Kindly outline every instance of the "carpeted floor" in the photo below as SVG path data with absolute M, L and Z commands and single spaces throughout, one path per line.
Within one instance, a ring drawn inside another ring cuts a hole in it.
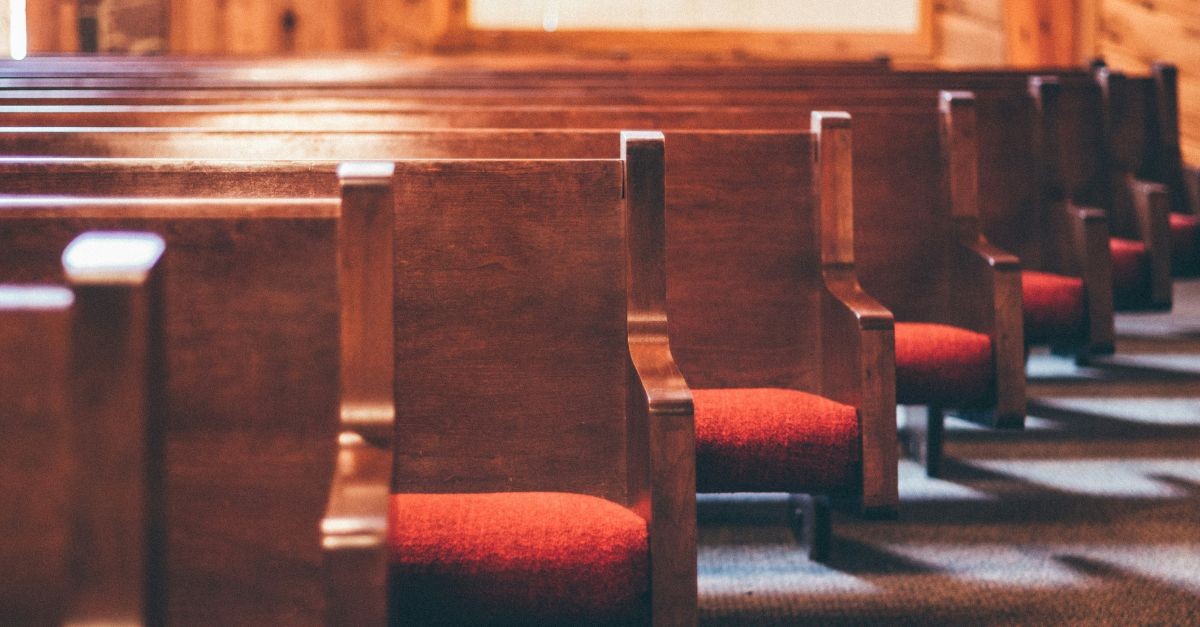
M 1176 308 L 1171 314 L 1118 316 L 1118 354 L 1085 368 L 1047 354 L 1034 354 L 1029 365 L 1030 418 L 1025 432 L 993 432 L 951 420 L 948 424 L 944 478 L 930 481 L 914 463 L 902 461 L 900 520 L 867 521 L 836 515 L 834 556 L 826 566 L 808 561 L 788 525 L 785 495 L 702 496 L 699 559 L 701 624 L 706 625 L 1010 625 L 1200 625 L 1200 279 L 1176 283 Z

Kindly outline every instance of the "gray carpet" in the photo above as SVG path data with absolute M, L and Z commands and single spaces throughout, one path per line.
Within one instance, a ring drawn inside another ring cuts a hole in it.
M 834 556 L 826 566 L 810 562 L 789 531 L 785 495 L 702 496 L 699 557 L 701 622 L 705 625 L 1200 625 L 1200 280 L 1176 283 L 1176 310 L 1170 314 L 1122 315 L 1118 318 L 1118 354 L 1085 368 L 1047 354 L 1034 354 L 1029 365 L 1030 418 L 1025 432 L 994 432 L 949 420 L 944 478 L 932 481 L 912 462 L 902 462 L 900 520 L 868 521 L 836 515 Z

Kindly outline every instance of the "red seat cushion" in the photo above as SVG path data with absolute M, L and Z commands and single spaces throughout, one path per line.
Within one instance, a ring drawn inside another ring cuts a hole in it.
M 861 455 L 860 434 L 857 408 L 791 389 L 693 389 L 695 414 L 697 483 L 699 492 L 765 492 L 824 493 L 854 487 L 857 483 Z
M 1200 250 L 1200 216 L 1171 212 L 1170 219 L 1172 268 L 1175 273 L 1194 274 L 1200 271 L 1200 259 L 1196 258 Z
M 895 326 L 897 402 L 902 404 L 933 405 L 944 407 L 971 407 L 987 405 L 991 400 L 994 368 L 991 342 L 989 336 L 952 326 L 926 323 L 906 323 L 897 322 Z
M 1134 307 L 1146 302 L 1149 297 L 1149 261 L 1144 244 L 1140 241 L 1118 238 L 1110 238 L 1110 245 L 1114 293 L 1114 304 L 1118 307 Z
M 396 494 L 391 497 L 388 537 L 392 571 L 393 613 L 402 622 L 450 624 L 506 623 L 525 624 L 566 624 L 626 622 L 644 616 L 650 583 L 647 522 L 627 508 L 600 498 L 575 494 L 525 492 L 488 494 Z
M 1030 344 L 1065 341 L 1080 338 L 1085 327 L 1084 285 L 1081 278 L 1034 271 L 1022 271 L 1022 286 L 1025 341 Z

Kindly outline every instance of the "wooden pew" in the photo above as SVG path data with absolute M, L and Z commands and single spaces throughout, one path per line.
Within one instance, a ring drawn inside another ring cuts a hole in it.
M 950 227 L 948 201 L 942 199 L 939 116 L 930 109 L 915 109 L 906 113 L 861 111 L 857 169 L 854 180 L 858 188 L 857 250 L 859 272 L 867 292 L 877 297 L 904 322 L 932 322 L 963 327 L 986 335 L 994 352 L 995 370 L 989 364 L 989 391 L 970 401 L 970 410 L 996 408 L 996 412 L 971 412 L 973 417 L 990 425 L 1020 427 L 1024 416 L 1024 386 L 1020 296 L 1012 298 L 1011 289 L 1021 289 L 1015 261 L 998 250 L 976 248 L 979 233 L 956 235 Z M 113 130 L 74 134 L 53 130 L 30 136 L 30 141 L 7 142 L 3 137 L 18 138 L 21 132 L 0 133 L 0 149 L 9 154 L 26 154 L 38 147 L 51 154 L 101 154 L 115 156 L 281 158 L 386 158 L 404 155 L 413 157 L 446 155 L 478 157 L 501 154 L 529 158 L 617 155 L 614 136 L 600 131 L 443 131 L 380 133 L 213 133 L 163 129 L 147 132 Z M 668 132 L 673 158 L 700 164 L 716 155 L 691 141 L 676 146 L 675 137 L 687 137 L 688 132 Z M 981 288 L 980 298 L 950 305 L 951 293 L 963 294 Z M 914 443 L 914 451 L 934 450 L 932 469 L 936 473 L 938 431 L 932 431 L 933 448 Z M 794 203 L 789 188 L 775 187 L 776 203 Z M 998 262 L 997 268 L 971 263 L 979 253 Z M 902 402 L 920 405 L 922 397 L 916 392 L 901 395 Z M 892 239 L 897 232 L 911 239 L 898 248 Z M 775 153 L 782 162 L 796 159 L 794 155 Z M 679 190 L 696 184 L 679 178 Z M 750 152 L 743 162 L 764 158 Z M 895 163 L 908 163 L 910 168 L 896 169 Z M 736 195 L 727 201 L 734 206 L 740 202 Z M 63 138 L 63 143 L 51 143 L 50 137 Z M 891 497 L 879 497 L 878 502 L 887 504 Z M 929 250 L 943 251 L 941 255 L 928 255 Z M 669 190 L 676 187 L 668 174 Z
M 162 581 L 165 506 L 159 484 L 163 464 L 160 355 L 162 331 L 160 305 L 162 240 L 154 235 L 131 233 L 84 233 L 68 246 L 61 260 L 69 288 L 47 286 L 0 286 L 0 315 L 3 319 L 3 391 L 6 395 L 0 474 L 4 537 L 0 552 L 6 567 L 0 591 L 0 614 L 8 624 L 107 623 L 164 624 L 165 597 Z
M 1103 91 L 1099 83 L 1065 86 L 1054 77 L 1035 76 L 1030 79 L 1030 91 L 1039 110 L 1042 123 L 1039 161 L 1043 173 L 1041 184 L 1046 202 L 1052 206 L 1061 205 L 1081 210 L 1098 209 L 1106 214 L 1110 225 L 1115 307 L 1122 310 L 1170 310 L 1172 299 L 1168 193 L 1162 186 L 1135 180 L 1128 176 L 1114 177 L 1110 159 L 1118 158 L 1109 147 Z
M 624 177 L 617 161 L 397 164 L 397 217 L 392 218 L 391 163 L 375 171 L 342 172 L 348 194 L 339 238 L 343 297 L 343 403 L 340 469 L 324 525 L 327 568 L 332 573 L 334 624 L 379 624 L 387 548 L 379 520 L 391 518 L 393 584 L 393 615 L 471 621 L 484 616 L 533 622 L 613 619 L 612 608 L 588 605 L 538 615 L 537 595 L 511 594 L 507 567 L 499 571 L 500 596 L 478 587 L 490 585 L 468 571 L 492 568 L 487 557 L 463 574 L 434 564 L 420 567 L 396 543 L 419 555 L 424 529 L 408 520 L 444 508 L 485 514 L 508 501 L 543 508 L 534 492 L 551 491 L 592 495 L 629 508 L 649 526 L 649 595 L 615 616 L 662 624 L 688 624 L 696 621 L 695 484 L 691 397 L 667 347 L 662 219 L 662 137 L 631 136 Z M 571 551 L 593 552 L 590 546 L 562 546 L 568 566 L 548 564 L 521 575 L 542 594 L 561 585 L 557 577 L 576 582 L 579 596 L 603 594 L 586 582 L 594 573 L 577 570 Z M 577 507 L 580 496 L 558 495 L 559 506 Z M 478 538 L 507 546 L 503 531 Z M 385 496 L 389 482 L 395 494 L 389 516 Z M 392 389 L 401 401 L 391 412 Z M 541 529 L 540 521 L 519 522 Z
M 141 220 L 157 220 L 166 234 L 188 252 L 186 282 L 168 285 L 169 304 L 191 298 L 186 312 L 168 311 L 168 360 L 208 366 L 216 359 L 186 354 L 202 347 L 186 345 L 193 334 L 187 325 L 200 317 L 231 329 L 274 329 L 276 340 L 270 345 L 246 341 L 255 350 L 247 360 L 244 347 L 226 342 L 222 352 L 238 357 L 235 365 L 248 380 L 239 385 L 242 404 L 251 405 L 302 392 L 336 396 L 328 384 L 338 379 L 327 371 L 337 340 L 336 325 L 331 328 L 324 312 L 337 305 L 332 295 L 334 262 L 321 252 L 332 243 L 333 201 L 198 199 L 171 206 L 171 202 L 149 198 L 117 200 L 91 199 L 74 200 L 65 212 L 77 219 L 64 221 L 60 198 L 22 216 L 7 215 L 4 224 L 31 242 L 73 228 L 79 217 L 110 211 L 109 221 L 139 220 L 115 215 L 141 215 Z M 203 433 L 179 429 L 167 436 L 176 443 L 168 468 L 167 494 L 188 494 L 193 501 L 185 516 L 172 517 L 170 616 L 180 624 L 269 620 L 308 623 L 325 614 L 316 569 L 273 570 L 270 578 L 262 577 L 263 563 L 304 562 L 320 547 L 316 534 L 321 505 L 309 510 L 313 499 L 324 501 L 332 468 L 336 409 L 330 408 L 319 424 L 299 425 L 293 415 L 264 411 L 237 422 L 227 419 L 224 436 L 214 442 Z M 562 437 L 540 453 L 529 452 L 516 432 L 490 439 L 497 451 L 491 462 L 463 476 L 467 484 L 495 478 L 508 488 L 531 488 L 544 479 L 559 479 L 563 486 L 633 504 L 634 475 L 620 468 L 611 457 L 628 449 L 618 441 L 628 433 L 622 425 L 587 421 L 553 427 L 552 432 L 565 437 L 573 424 L 586 431 L 572 436 L 582 445 L 586 439 L 585 463 L 565 448 Z M 405 162 L 398 165 L 404 207 L 419 201 L 436 182 L 439 189 L 458 171 L 460 178 L 496 183 L 485 188 L 500 189 L 531 167 L 536 185 L 525 189 L 546 189 L 541 180 L 575 167 L 587 172 L 580 184 L 613 183 L 613 203 L 620 203 L 621 178 L 617 160 L 579 162 L 534 162 L 505 166 L 503 162 Z M 173 163 L 156 170 L 130 170 L 143 194 L 163 194 L 168 187 L 151 181 L 172 167 L 185 174 L 174 182 L 176 192 L 207 178 L 208 186 L 193 188 L 216 194 L 242 194 L 246 183 L 236 172 L 274 172 L 311 188 L 313 176 L 322 171 L 326 188 L 337 185 L 331 164 L 315 165 L 214 168 L 199 171 L 196 164 Z M 197 294 L 220 299 L 225 308 L 245 286 L 289 307 L 297 305 L 321 315 L 293 315 L 285 326 L 260 302 L 252 317 L 245 311 L 204 311 Z M 674 527 L 673 533 L 654 542 L 685 547 L 693 536 L 685 532 L 695 517 L 686 510 L 673 510 L 661 501 L 653 506 L 663 522 Z M 689 599 L 695 613 L 694 539 L 691 551 L 684 559 L 656 558 L 659 564 L 677 564 L 673 577 L 692 568 L 681 593 L 669 597 L 661 576 L 658 594 L 670 604 Z M 296 480 L 313 467 L 293 467 L 313 459 L 325 470 L 324 477 L 304 482 L 264 474 L 262 468 L 283 462 Z M 524 482 L 513 483 L 508 471 L 550 462 L 553 455 L 571 455 L 572 463 L 549 474 L 523 472 Z M 290 382 L 258 390 L 246 367 L 271 371 L 282 367 Z M 251 456 L 247 445 L 287 439 L 290 450 Z M 220 393 L 194 380 L 185 381 L 191 400 L 203 402 Z M 281 271 L 288 285 L 264 284 L 253 276 L 263 274 L 263 264 Z M 426 445 L 428 440 L 416 438 L 418 424 L 407 422 L 398 446 Z M 419 459 L 402 476 L 415 483 L 432 471 Z M 281 354 L 296 346 L 312 351 L 298 363 Z M 588 393 L 570 402 L 586 409 L 599 397 Z M 227 537 L 230 518 L 243 520 L 235 538 Z M 226 469 L 201 467 L 196 462 L 216 460 L 224 461 Z M 197 504 L 198 481 L 206 487 L 209 501 Z M 688 485 L 681 507 L 694 497 L 694 486 Z M 282 259 L 275 243 L 291 240 Z M 77 179 L 70 189 L 96 191 Z M 291 591 L 287 601 L 273 596 L 282 588 Z M 560 405 L 567 399 L 534 395 Z M 682 471 L 686 465 L 677 460 L 668 466 Z M 183 407 L 168 405 L 169 415 L 174 415 Z M 66 183 L 62 172 L 50 177 Z M 296 230 L 310 241 L 297 241 Z M 667 467 L 654 469 L 657 478 Z M 278 263 L 263 263 L 264 255 Z
M 178 200 L 187 190 L 177 189 L 173 200 L 63 197 L 88 188 L 71 186 L 55 198 L 5 199 L 0 214 L 0 269 L 20 268 L 11 281 L 57 281 L 63 273 L 53 252 L 80 233 L 95 229 L 146 230 L 161 233 L 167 243 L 169 272 L 163 277 L 164 365 L 149 371 L 167 376 L 161 403 L 165 413 L 165 469 L 160 490 L 166 503 L 166 572 L 155 580 L 166 589 L 165 620 L 174 624 L 318 623 L 323 609 L 318 528 L 335 447 L 337 318 L 334 243 L 337 200 Z M 215 185 L 221 180 L 211 169 L 199 175 Z
M 87 107 L 49 108 L 8 117 L 10 121 L 50 125 L 69 122 L 101 125 L 126 123 L 153 126 L 201 126 L 267 129 L 341 129 L 541 127 L 604 128 L 635 127 L 676 128 L 805 128 L 809 110 L 852 100 L 858 104 L 850 110 L 861 120 L 882 115 L 874 109 L 929 107 L 939 92 L 922 89 L 895 90 L 889 92 L 840 90 L 829 93 L 806 93 L 789 97 L 793 105 L 766 104 L 731 107 L 659 105 L 511 106 L 429 105 L 391 112 L 370 111 L 326 112 L 320 108 L 304 113 L 286 109 L 268 113 L 246 104 L 223 107 Z M 1036 166 L 1036 137 L 1044 132 L 1027 90 L 1006 88 L 989 90 L 976 97 L 975 115 L 979 117 L 983 231 L 1003 247 L 1020 253 L 1027 269 L 1084 279 L 1088 296 L 1086 330 L 1078 331 L 1079 324 L 1038 324 L 1037 312 L 1032 312 L 1029 339 L 1034 344 L 1053 343 L 1056 350 L 1081 356 L 1112 353 L 1114 341 L 1109 254 L 1105 249 L 1084 245 L 1084 231 L 1103 231 L 1105 215 L 1092 211 L 1082 226 L 1076 212 L 1063 224 L 1061 202 L 1043 195 L 1036 184 L 1041 173 Z M 1127 220 L 1121 235 L 1162 232 L 1164 220 L 1160 215 L 1156 221 Z M 1162 269 L 1154 275 L 1160 292 L 1169 292 L 1169 278 Z M 1097 149 L 1085 144 L 1068 152 Z M 1046 181 L 1045 188 L 1057 188 L 1055 181 Z M 875 176 L 858 183 L 870 186 Z M 1152 259 L 1164 259 L 1166 254 L 1154 254 Z M 1160 250 L 1160 240 L 1150 249 Z
M 798 210 L 795 189 L 811 188 L 811 181 L 801 178 L 808 133 L 785 133 L 775 140 L 772 133 L 696 132 L 670 133 L 671 167 L 666 175 L 672 221 L 677 211 L 697 211 L 704 206 L 715 221 L 735 208 L 786 218 Z M 4 188 L 23 193 L 58 193 L 71 187 L 103 195 L 138 193 L 171 194 L 180 189 L 233 193 L 269 190 L 286 195 L 329 195 L 336 184 L 328 174 L 298 168 L 285 182 L 257 182 L 253 179 L 204 173 L 193 176 L 171 164 L 134 164 L 121 171 L 106 170 L 103 162 L 46 161 L 39 163 L 17 158 L 2 165 Z M 506 153 L 529 158 L 613 157 L 620 154 L 619 136 L 614 132 L 591 131 L 570 133 L 466 132 L 416 134 L 417 140 L 389 139 L 385 135 L 370 139 L 370 150 L 349 143 L 343 146 L 357 156 L 457 154 L 481 157 Z M 846 393 L 834 400 L 861 407 L 864 438 L 862 487 L 838 486 L 838 491 L 860 499 L 864 508 L 884 513 L 896 505 L 894 435 L 894 394 L 878 383 L 864 380 L 861 373 L 841 384 Z M 823 390 L 820 363 L 789 366 L 781 372 L 778 358 L 736 357 L 743 365 L 736 386 L 743 387 L 756 380 L 760 386 L 791 387 L 816 394 Z M 761 331 L 745 336 L 760 351 L 791 345 L 785 356 L 816 360 L 815 347 L 823 345 L 811 337 L 792 337 L 796 326 L 790 317 L 776 318 L 791 310 L 764 306 L 756 319 Z M 714 385 L 733 373 L 716 371 L 715 348 L 693 364 L 684 353 L 680 361 L 687 376 L 707 377 Z M 699 255 L 670 255 L 673 276 Z M 705 327 L 674 330 L 701 339 L 720 328 Z M 323 142 L 300 142 L 301 147 L 336 146 L 328 135 Z M 763 185 L 763 172 L 777 172 L 777 185 Z M 730 256 L 754 249 L 749 246 L 727 250 Z M 758 267 L 751 263 L 731 261 L 730 267 Z M 270 149 L 271 156 L 285 156 L 289 151 Z M 768 338 L 761 335 L 765 328 L 777 329 Z M 849 337 L 849 330 L 837 330 L 837 337 Z M 800 309 L 808 301 L 797 301 L 792 307 Z M 785 289 L 774 280 L 771 289 Z M 763 164 L 752 168 L 741 167 L 748 163 Z M 734 350 L 724 339 L 725 351 Z M 837 354 L 854 355 L 853 350 Z

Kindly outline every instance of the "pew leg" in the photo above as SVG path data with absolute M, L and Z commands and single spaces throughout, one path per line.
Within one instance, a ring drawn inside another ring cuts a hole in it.
M 829 560 L 832 547 L 832 509 L 830 497 L 822 495 L 791 494 L 789 498 L 793 534 L 799 542 L 807 547 L 811 561 L 824 563 Z
M 902 439 L 904 450 L 908 457 L 917 461 L 925 467 L 927 476 L 934 478 L 940 476 L 941 463 L 943 454 L 944 426 L 945 417 L 944 410 L 938 407 L 927 407 L 917 411 L 910 407 L 905 410 L 906 419 Z

